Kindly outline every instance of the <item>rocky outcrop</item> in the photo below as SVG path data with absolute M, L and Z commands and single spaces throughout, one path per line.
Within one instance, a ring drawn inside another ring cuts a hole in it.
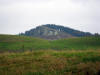
M 45 25 L 39 26 L 35 28 L 25 32 L 26 33 L 21 33 L 20 35 L 30 36 L 35 37 L 43 38 L 44 39 L 53 40 L 65 38 L 78 37 L 86 36 L 90 36 L 93 34 L 89 33 L 83 32 L 76 30 L 70 28 L 57 25 L 52 24 L 49 24 Z

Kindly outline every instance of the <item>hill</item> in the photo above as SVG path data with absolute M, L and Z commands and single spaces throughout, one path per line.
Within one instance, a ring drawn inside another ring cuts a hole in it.
M 47 24 L 45 25 L 39 26 L 35 28 L 25 32 L 26 33 L 21 33 L 20 35 L 30 36 L 35 37 L 43 38 L 44 39 L 53 40 L 65 38 L 78 37 L 91 36 L 92 36 L 92 34 L 88 32 L 84 32 L 72 29 L 71 28 L 58 25 L 52 24 Z
M 100 37 L 88 37 L 72 38 L 67 39 L 53 40 L 46 40 L 38 38 L 29 37 L 25 36 L 9 35 L 0 35 L 0 49 L 1 53 L 3 51 L 18 51 L 33 50 L 90 50 L 88 49 L 92 50 L 96 49 L 94 50 L 100 49 Z

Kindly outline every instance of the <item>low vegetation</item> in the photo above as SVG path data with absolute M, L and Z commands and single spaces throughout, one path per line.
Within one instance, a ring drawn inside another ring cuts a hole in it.
M 23 52 L 21 51 L 31 50 L 29 51 L 34 50 L 51 50 L 49 49 L 54 50 L 96 50 L 100 49 L 100 37 L 89 37 L 73 38 L 67 39 L 55 40 L 51 41 L 53 40 L 45 40 L 37 38 L 23 36 L 7 35 L 0 35 L 0 52 L 8 51 Z
M 93 51 L 95 50 L 89 50 L 83 51 L 79 50 L 79 51 L 74 50 L 66 51 L 60 51 L 48 50 L 46 51 L 43 50 L 39 51 L 31 51 L 33 52 L 28 51 L 20 53 L 8 53 L 10 52 L 2 53 L 0 55 L 0 75 L 100 75 L 100 52 L 99 50 Z
M 75 38 L 56 40 L 47 40 L 36 38 L 23 36 L 7 35 L 0 35 L 0 75 L 100 75 L 100 37 L 97 36 L 93 37 L 87 37 Z

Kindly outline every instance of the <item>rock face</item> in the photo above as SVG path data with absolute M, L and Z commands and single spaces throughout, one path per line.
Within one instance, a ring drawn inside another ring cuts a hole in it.
M 47 24 L 45 25 L 39 26 L 34 29 L 32 29 L 28 31 L 24 32 L 26 33 L 22 33 L 19 35 L 31 36 L 33 37 L 37 37 L 50 40 L 54 40 L 64 38 L 78 37 L 87 36 L 91 36 L 92 34 L 91 33 L 87 33 L 76 30 L 70 28 L 57 25 L 51 24 Z

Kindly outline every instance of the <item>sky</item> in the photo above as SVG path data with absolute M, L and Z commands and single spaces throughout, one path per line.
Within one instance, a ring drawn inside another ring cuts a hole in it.
M 0 0 L 0 34 L 17 34 L 21 32 L 25 32 L 25 31 L 36 27 L 37 26 L 45 24 L 52 24 L 63 25 L 63 26 L 72 28 L 83 31 L 87 32 L 96 33 L 100 33 L 100 0 Z

